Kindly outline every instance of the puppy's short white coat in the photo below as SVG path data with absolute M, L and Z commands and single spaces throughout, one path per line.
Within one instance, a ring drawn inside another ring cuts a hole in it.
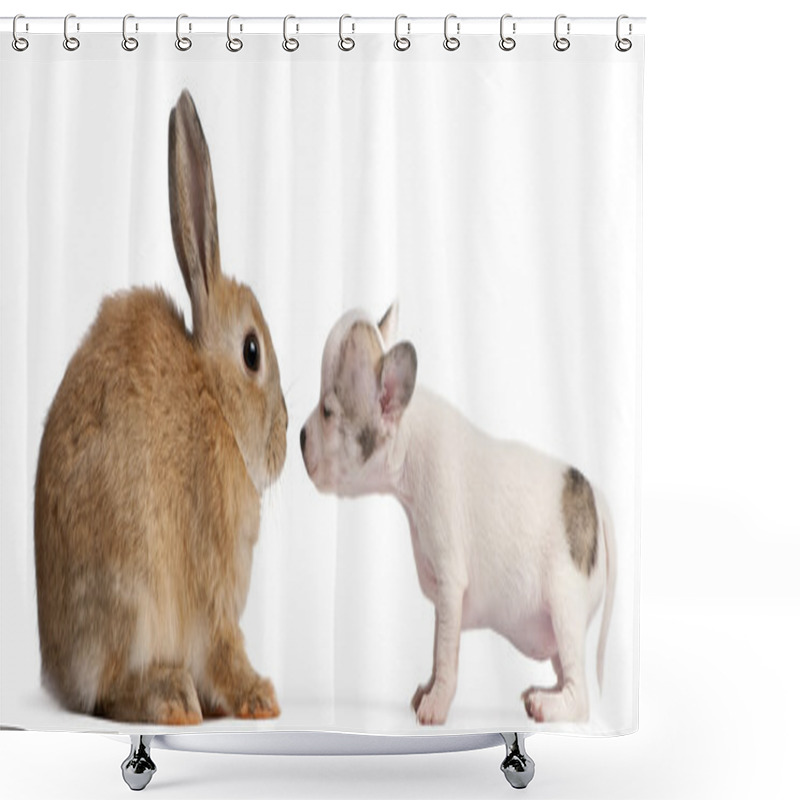
M 433 675 L 415 693 L 411 703 L 421 724 L 444 724 L 456 690 L 460 630 L 487 627 L 499 632 L 526 655 L 539 660 L 550 659 L 558 679 L 554 688 L 529 687 L 522 696 L 527 713 L 537 721 L 584 721 L 590 716 L 584 653 L 586 629 L 606 593 L 596 663 L 601 687 L 604 653 L 613 602 L 616 564 L 611 518 L 604 500 L 577 470 L 520 443 L 496 440 L 475 427 L 447 402 L 416 385 L 416 352 L 409 342 L 394 343 L 398 309 L 394 304 L 376 327 L 361 310 L 346 313 L 331 330 L 323 353 L 320 401 L 301 431 L 301 448 L 308 473 L 318 490 L 353 497 L 373 492 L 393 494 L 406 510 L 421 590 L 436 606 Z

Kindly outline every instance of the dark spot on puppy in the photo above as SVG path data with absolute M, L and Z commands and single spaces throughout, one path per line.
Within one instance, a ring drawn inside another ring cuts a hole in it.
M 598 535 L 598 518 L 594 496 L 591 486 L 581 472 L 574 468 L 569 468 L 564 475 L 564 484 L 562 492 L 562 511 L 564 519 L 566 535 L 573 561 L 578 568 L 588 576 L 594 567 L 597 559 Z
M 366 462 L 370 458 L 376 447 L 376 430 L 367 424 L 360 432 L 357 439 L 362 451 L 363 462 Z

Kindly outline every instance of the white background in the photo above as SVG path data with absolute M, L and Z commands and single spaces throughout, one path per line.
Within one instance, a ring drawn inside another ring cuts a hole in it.
M 622 739 L 596 740 L 541 736 L 528 741 L 539 768 L 529 791 L 540 797 L 620 797 L 795 796 L 795 734 L 800 698 L 795 678 L 800 600 L 795 574 L 800 558 L 800 524 L 796 515 L 797 451 L 800 442 L 798 369 L 800 274 L 796 228 L 799 219 L 796 78 L 792 39 L 799 12 L 779 3 L 709 5 L 699 14 L 695 4 L 678 2 L 619 8 L 603 3 L 573 2 L 569 9 L 539 6 L 516 13 L 612 16 L 624 12 L 648 17 L 645 81 L 645 214 L 643 486 L 640 732 Z M 371 797 L 508 796 L 509 790 L 497 769 L 502 754 L 498 751 L 420 757 L 286 758 L 235 757 L 155 752 L 160 771 L 148 791 L 167 797 Z M 74 734 L 1 733 L 0 748 L 6 791 L 10 797 L 107 797 L 126 792 L 117 768 L 127 748 L 113 741 Z M 335 10 L 320 2 L 273 10 L 242 2 L 235 10 L 199 2 L 191 9 L 84 2 L 80 14 L 224 14 L 415 14 L 499 15 L 515 9 L 464 0 L 457 9 L 436 2 L 401 10 L 383 2 L 359 3 Z M 70 10 L 57 3 L 40 3 L 27 14 L 63 14 Z

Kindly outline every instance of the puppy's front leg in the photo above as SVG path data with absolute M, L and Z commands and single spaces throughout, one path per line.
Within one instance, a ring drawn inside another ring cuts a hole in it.
M 434 660 L 432 674 L 426 684 L 420 684 L 417 689 L 411 701 L 411 705 L 415 713 L 418 711 L 421 701 L 430 691 L 435 681 L 436 673 L 436 666 L 435 661 L 438 642 L 438 611 L 436 616 L 434 646 L 433 650 L 434 656 Z
M 420 698 L 420 688 L 414 698 L 418 722 L 423 725 L 444 724 L 456 690 L 459 648 L 464 590 L 463 586 L 458 583 L 441 584 L 437 586 L 436 618 L 433 673 L 430 683 L 423 690 Z

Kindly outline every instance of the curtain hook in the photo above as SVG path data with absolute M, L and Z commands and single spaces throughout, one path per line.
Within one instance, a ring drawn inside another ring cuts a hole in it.
M 176 19 L 176 40 L 175 44 L 176 48 L 182 51 L 186 51 L 192 47 L 192 40 L 188 37 L 181 35 L 180 28 L 180 23 L 182 19 L 188 18 L 188 14 L 179 14 Z
M 15 51 L 22 52 L 28 48 L 29 44 L 27 39 L 18 35 L 17 28 L 18 19 L 25 19 L 25 15 L 19 14 L 13 18 L 12 33 L 12 46 Z
M 444 48 L 451 52 L 457 50 L 460 46 L 460 40 L 455 36 L 449 36 L 448 32 L 449 20 L 458 18 L 455 14 L 448 14 L 444 20 L 444 40 L 443 44 Z M 460 24 L 456 26 L 459 33 Z
M 617 18 L 616 25 L 616 39 L 615 46 L 618 51 L 622 52 L 626 52 L 630 50 L 632 46 L 631 40 L 627 38 L 621 38 L 620 34 L 621 22 L 624 19 L 629 19 L 628 15 L 621 15 Z M 632 32 L 632 26 L 629 22 L 628 29 L 629 36 Z
M 566 14 L 560 14 L 555 17 L 554 26 L 554 34 L 555 40 L 553 45 L 556 50 L 563 52 L 569 49 L 571 42 L 565 37 L 559 36 L 559 30 L 558 32 L 559 22 L 562 19 L 567 19 Z M 568 36 L 570 32 L 570 23 L 567 21 L 566 32 Z
M 131 52 L 137 49 L 139 44 L 138 39 L 127 35 L 127 23 L 129 19 L 133 19 L 135 15 L 127 14 L 123 17 L 122 28 L 122 41 L 121 45 L 124 50 Z
M 77 50 L 80 45 L 80 41 L 75 37 L 68 34 L 68 23 L 70 19 L 77 18 L 75 14 L 70 13 L 65 16 L 64 21 L 64 36 L 63 47 L 70 52 Z M 76 29 L 79 30 L 79 24 Z
M 338 45 L 340 49 L 346 52 L 352 50 L 355 46 L 355 42 L 353 38 L 343 36 L 343 24 L 345 19 L 352 19 L 351 15 L 345 14 L 339 18 L 339 40 Z M 352 22 L 352 32 L 355 32 L 355 24 Z
M 511 14 L 503 14 L 500 20 L 500 39 L 499 46 L 502 50 L 507 51 L 513 50 L 516 45 L 516 40 L 509 36 L 505 36 L 504 31 L 505 20 L 513 18 Z
M 237 52 L 241 50 L 243 46 L 243 41 L 239 38 L 232 38 L 231 33 L 231 24 L 234 19 L 239 19 L 238 15 L 232 15 L 228 17 L 227 24 L 227 37 L 226 48 L 231 52 Z M 241 32 L 241 25 L 240 30 Z
M 401 19 L 408 19 L 406 15 L 402 14 L 395 17 L 395 27 L 394 25 L 395 36 L 394 47 L 399 51 L 405 51 L 409 49 L 411 45 L 410 37 L 409 39 L 408 36 L 400 37 L 399 32 L 399 23 Z M 410 23 L 407 22 L 408 34 L 410 34 Z
M 283 39 L 282 48 L 288 52 L 295 52 L 299 47 L 299 42 L 297 38 L 288 38 L 288 24 L 289 20 L 293 20 L 297 18 L 292 15 L 288 15 L 284 18 L 283 27 Z M 299 24 L 296 29 L 299 30 Z

